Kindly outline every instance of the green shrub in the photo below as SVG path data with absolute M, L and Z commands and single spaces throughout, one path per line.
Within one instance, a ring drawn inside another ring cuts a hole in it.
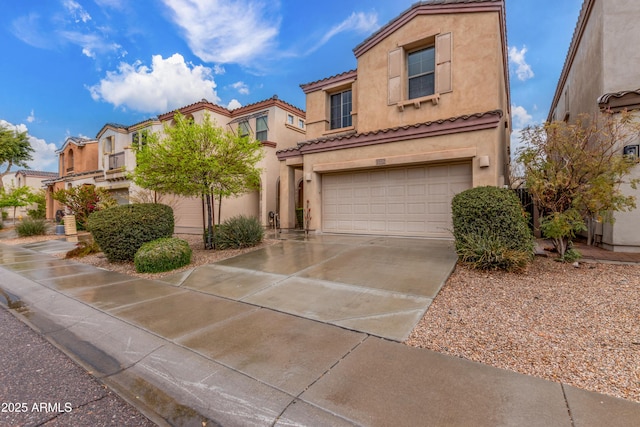
M 216 248 L 221 249 L 236 249 L 249 247 L 257 245 L 263 240 L 264 234 L 264 230 L 258 219 L 254 217 L 248 217 L 240 215 L 226 220 L 223 224 L 216 229 Z
M 39 235 L 45 235 L 47 231 L 47 225 L 45 220 L 40 219 L 36 219 L 26 218 L 18 224 L 15 228 L 17 233 L 19 237 L 25 237 Z
M 139 204 L 115 206 L 92 213 L 89 217 L 87 222 L 89 230 L 107 258 L 110 262 L 133 261 L 136 253 L 143 244 L 164 237 L 169 237 L 173 236 L 174 224 L 173 211 L 169 206 L 152 203 L 148 204 Z
M 187 265 L 191 262 L 191 257 L 192 251 L 187 242 L 177 238 L 163 238 L 143 244 L 135 255 L 134 262 L 137 273 L 155 273 L 169 271 Z
M 523 268 L 532 260 L 534 251 L 534 240 L 527 223 L 527 217 L 517 196 L 512 190 L 493 187 L 477 187 L 457 194 L 452 200 L 453 228 L 456 250 L 461 261 L 480 269 L 490 269 L 519 270 Z

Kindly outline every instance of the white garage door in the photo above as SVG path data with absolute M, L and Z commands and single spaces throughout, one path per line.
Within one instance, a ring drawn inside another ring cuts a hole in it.
M 461 164 L 422 166 L 322 175 L 322 226 L 324 232 L 436 237 L 451 237 L 451 201 L 454 195 L 472 186 L 471 163 Z

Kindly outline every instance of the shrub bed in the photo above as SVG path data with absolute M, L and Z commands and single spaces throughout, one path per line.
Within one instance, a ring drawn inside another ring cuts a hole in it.
M 176 238 L 162 238 L 143 244 L 137 251 L 134 258 L 134 264 L 137 272 L 142 273 L 156 273 L 168 271 L 188 265 L 191 261 L 192 251 L 188 243 L 184 240 Z
M 143 204 L 123 205 L 109 208 L 92 213 L 89 217 L 87 222 L 89 230 L 107 258 L 110 262 L 133 261 L 136 253 L 143 244 L 160 238 L 173 236 L 174 220 L 172 208 L 166 205 L 149 203 Z
M 517 196 L 512 190 L 493 187 L 477 187 L 457 194 L 452 200 L 453 227 L 456 250 L 461 261 L 466 263 L 475 268 L 488 270 L 499 269 L 510 271 L 523 269 L 533 258 L 534 240 L 527 223 L 527 217 Z
M 26 218 L 16 225 L 15 230 L 19 237 L 26 237 L 38 235 L 45 235 L 47 226 L 46 221 L 41 219 L 36 219 Z
M 264 237 L 264 230 L 258 219 L 254 217 L 250 217 L 239 215 L 226 220 L 223 224 L 216 229 L 216 248 L 221 249 L 237 249 L 251 247 L 261 243 Z

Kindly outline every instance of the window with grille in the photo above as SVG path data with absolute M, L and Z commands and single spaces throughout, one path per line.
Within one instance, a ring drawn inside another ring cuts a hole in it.
M 352 126 L 352 118 L 351 114 L 352 106 L 352 90 L 348 90 L 335 94 L 331 95 L 330 102 L 331 103 L 330 124 L 331 129 L 337 129 Z

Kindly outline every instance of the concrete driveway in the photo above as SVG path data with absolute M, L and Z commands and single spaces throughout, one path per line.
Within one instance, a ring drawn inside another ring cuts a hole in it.
M 294 237 L 265 248 L 226 260 L 167 277 L 163 281 L 173 285 L 298 316 L 397 341 L 404 341 L 423 315 L 454 268 L 457 258 L 451 241 L 441 240 L 361 236 L 320 235 L 307 238 Z

